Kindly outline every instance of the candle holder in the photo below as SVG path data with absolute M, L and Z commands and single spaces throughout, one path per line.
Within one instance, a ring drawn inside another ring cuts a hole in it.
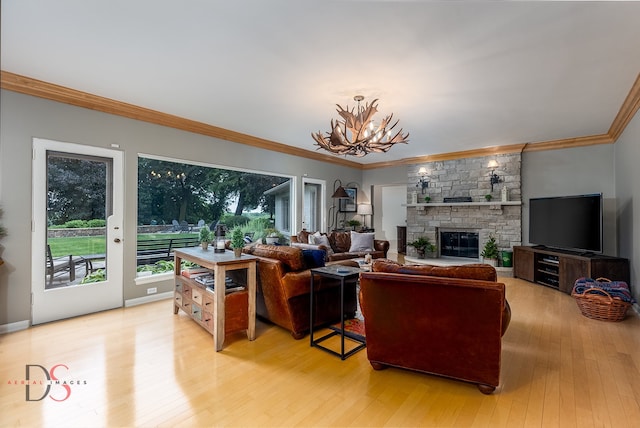
M 224 224 L 217 224 L 216 227 L 215 234 L 216 236 L 214 250 L 215 253 L 224 253 L 226 248 L 226 237 L 225 239 L 226 232 L 226 228 Z

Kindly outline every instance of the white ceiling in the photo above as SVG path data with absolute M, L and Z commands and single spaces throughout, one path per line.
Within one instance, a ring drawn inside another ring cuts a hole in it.
M 328 131 L 330 119 L 337 117 L 335 104 L 354 106 L 353 95 L 363 94 L 366 102 L 379 97 L 379 115 L 392 113 L 410 137 L 409 145 L 397 145 L 386 153 L 348 159 L 368 163 L 502 145 L 544 141 L 606 133 L 640 71 L 640 2 L 368 1 L 232 0 L 3 0 L 2 4 L 1 63 L 2 70 L 313 151 L 317 149 L 310 132 Z

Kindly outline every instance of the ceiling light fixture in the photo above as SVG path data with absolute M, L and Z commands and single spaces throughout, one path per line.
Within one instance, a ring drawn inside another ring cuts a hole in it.
M 386 117 L 376 126 L 373 121 L 373 117 L 377 110 L 377 98 L 369 104 L 367 102 L 363 108 L 360 103 L 365 98 L 361 95 L 356 95 L 353 100 L 357 102 L 357 107 L 350 110 L 348 106 L 344 110 L 339 104 L 337 111 L 343 120 L 331 120 L 331 131 L 324 135 L 320 132 L 311 134 L 319 147 L 330 152 L 341 155 L 349 155 L 361 157 L 369 153 L 385 153 L 395 144 L 408 142 L 409 133 L 403 134 L 402 128 L 393 136 L 393 130 L 398 123 L 397 119 L 389 128 L 393 114 Z

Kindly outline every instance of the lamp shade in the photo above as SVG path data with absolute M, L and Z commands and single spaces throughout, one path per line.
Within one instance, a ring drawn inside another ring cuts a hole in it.
M 370 204 L 359 204 L 357 207 L 357 214 L 362 215 L 372 215 L 372 205 Z
M 332 194 L 332 198 L 350 198 L 350 197 L 342 186 L 339 186 L 335 191 L 333 195 Z

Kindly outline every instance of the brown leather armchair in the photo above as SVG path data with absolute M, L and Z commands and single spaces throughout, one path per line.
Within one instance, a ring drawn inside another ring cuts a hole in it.
M 361 308 L 364 315 L 368 358 L 373 368 L 378 370 L 391 366 L 424 372 L 475 383 L 482 393 L 489 394 L 499 385 L 501 353 L 501 337 L 509 322 L 510 314 L 505 298 L 505 285 L 495 281 L 495 269 L 487 265 L 465 267 L 445 268 L 434 266 L 402 266 L 390 261 L 374 260 L 372 272 L 362 272 L 360 285 Z M 464 276 L 480 279 L 469 279 Z
M 306 266 L 301 249 L 292 247 L 258 244 L 251 247 L 245 247 L 244 252 L 258 257 L 257 268 L 257 280 L 256 311 L 257 315 L 278 325 L 290 331 L 294 339 L 301 339 L 308 333 L 310 325 L 310 281 L 311 277 L 310 268 Z M 314 283 L 314 305 L 315 321 L 314 325 L 319 326 L 337 322 L 341 320 L 340 305 L 340 285 L 339 281 L 326 278 L 316 277 Z M 344 308 L 347 316 L 354 316 L 356 309 L 356 288 L 354 283 L 345 284 L 345 301 Z

